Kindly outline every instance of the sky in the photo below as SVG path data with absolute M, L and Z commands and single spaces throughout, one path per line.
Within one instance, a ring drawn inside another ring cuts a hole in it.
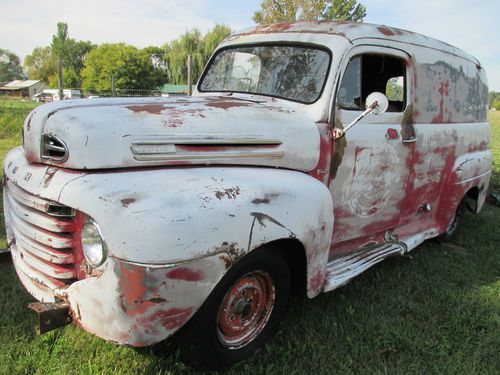
M 74 0 L 0 0 L 0 48 L 12 51 L 22 59 L 36 47 L 50 45 L 58 21 L 68 22 L 70 37 L 79 40 L 88 40 L 94 43 L 124 42 L 141 48 L 151 45 L 160 46 L 178 37 L 183 33 L 194 28 L 206 32 L 216 24 L 226 24 L 234 31 L 253 26 L 252 15 L 259 7 L 261 0 Z M 475 56 L 485 68 L 488 75 L 490 90 L 500 91 L 500 50 L 499 31 L 500 0 L 482 0 L 478 1 L 460 0 L 358 0 L 368 8 L 365 22 L 381 24 L 409 30 L 439 39 L 456 46 Z

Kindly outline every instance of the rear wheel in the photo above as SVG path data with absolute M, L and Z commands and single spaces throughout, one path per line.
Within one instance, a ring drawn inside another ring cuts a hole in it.
M 192 319 L 179 333 L 176 338 L 177 343 L 181 350 L 182 358 L 197 367 L 203 369 L 224 369 L 255 354 L 276 332 L 280 321 L 286 310 L 289 292 L 290 274 L 286 260 L 280 251 L 267 249 L 253 252 L 235 264 L 224 277 Z
M 464 201 L 462 201 L 457 208 L 454 215 L 450 221 L 445 231 L 434 239 L 439 243 L 444 243 L 452 241 L 456 235 L 464 210 Z

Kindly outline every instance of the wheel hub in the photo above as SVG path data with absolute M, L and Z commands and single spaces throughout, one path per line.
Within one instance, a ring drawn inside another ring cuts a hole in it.
M 217 331 L 220 342 L 225 346 L 231 349 L 238 349 L 248 344 L 252 341 L 262 332 L 268 321 L 274 305 L 275 299 L 275 293 L 274 282 L 271 276 L 267 273 L 263 271 L 255 271 L 246 274 L 237 281 L 230 289 L 225 296 L 219 309 Z

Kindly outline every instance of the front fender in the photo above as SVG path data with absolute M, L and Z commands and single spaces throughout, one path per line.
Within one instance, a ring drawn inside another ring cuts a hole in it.
M 60 195 L 60 202 L 86 213 L 98 223 L 111 255 L 116 258 L 133 262 L 152 264 L 180 263 L 220 253 L 226 256 L 228 266 L 251 251 L 269 242 L 285 238 L 294 238 L 301 242 L 306 252 L 307 264 L 308 294 L 311 298 L 322 290 L 333 226 L 333 206 L 330 192 L 325 185 L 305 174 L 295 171 L 259 168 L 225 167 L 204 167 L 200 168 L 179 168 L 119 171 L 89 174 L 66 185 Z

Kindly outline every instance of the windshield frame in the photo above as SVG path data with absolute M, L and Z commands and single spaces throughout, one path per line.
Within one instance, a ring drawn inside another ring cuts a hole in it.
M 323 45 L 319 45 L 314 43 L 310 43 L 273 41 L 265 42 L 244 43 L 238 44 L 233 44 L 222 47 L 216 50 L 212 55 L 196 85 L 198 92 L 203 93 L 237 93 L 242 94 L 263 96 L 272 98 L 281 99 L 297 103 L 310 105 L 316 103 L 322 96 L 329 77 L 332 63 L 333 55 L 331 50 Z M 207 74 L 215 59 L 221 52 L 232 49 L 236 49 L 251 47 L 263 47 L 261 46 L 280 47 L 291 47 L 306 48 L 324 51 L 328 54 L 328 64 L 322 86 L 318 93 L 318 95 L 314 101 L 302 101 L 282 96 L 263 93 L 245 91 L 227 90 L 202 90 L 201 86 Z

